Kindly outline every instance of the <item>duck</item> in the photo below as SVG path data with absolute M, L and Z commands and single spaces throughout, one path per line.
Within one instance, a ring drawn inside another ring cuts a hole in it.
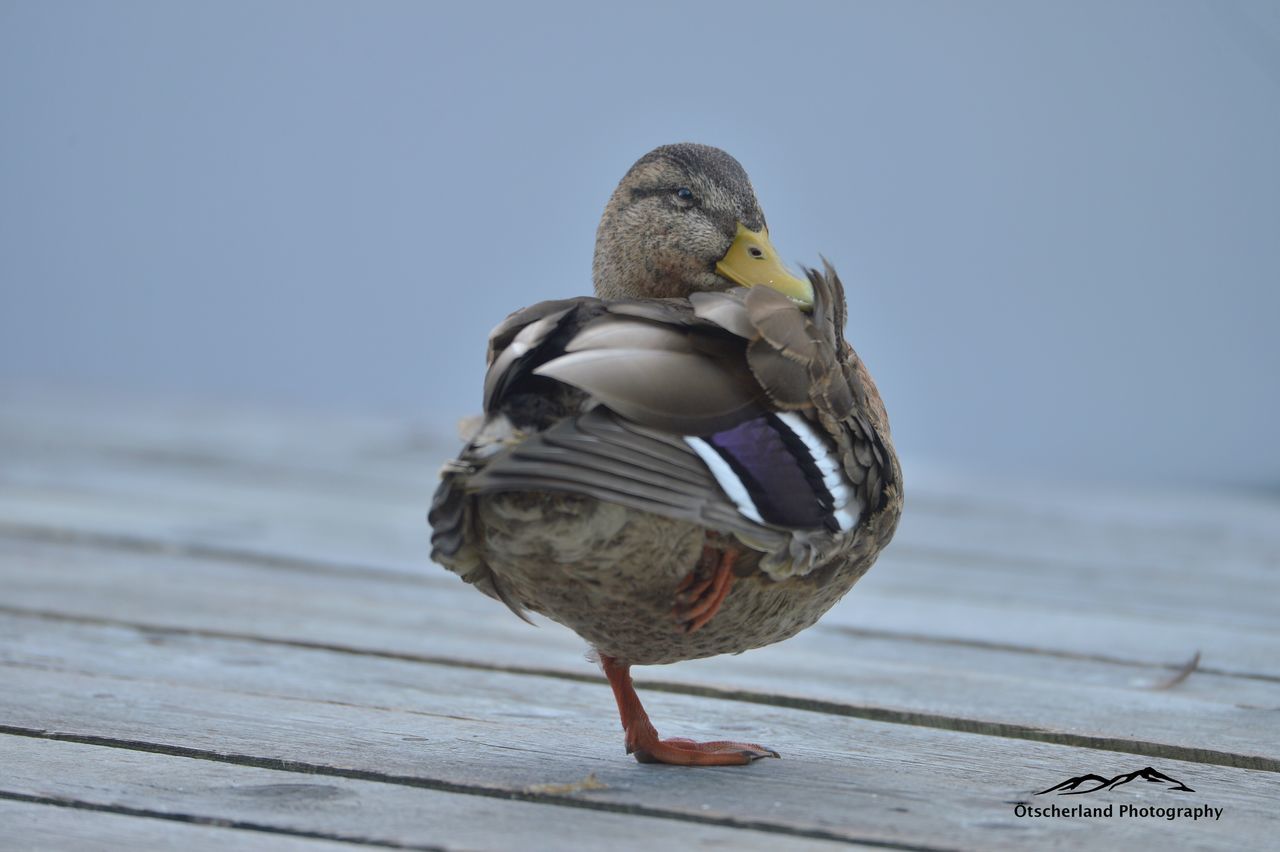
M 593 267 L 594 296 L 544 301 L 513 313 L 495 327 L 488 340 L 482 416 L 459 456 L 444 465 L 429 514 L 433 560 L 526 620 L 532 611 L 572 629 L 591 647 L 614 693 L 627 752 L 643 763 L 707 766 L 742 765 L 779 753 L 758 743 L 660 737 L 637 696 L 630 668 L 741 652 L 785 640 L 813 624 L 865 574 L 894 535 L 903 507 L 902 475 L 881 396 L 865 364 L 844 337 L 847 307 L 843 285 L 829 261 L 796 275 L 780 260 L 749 177 L 737 159 L 714 146 L 682 143 L 657 147 L 632 164 L 608 200 L 597 230 Z

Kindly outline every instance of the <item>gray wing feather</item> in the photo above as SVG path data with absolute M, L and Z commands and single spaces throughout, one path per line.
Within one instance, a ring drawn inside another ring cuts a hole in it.
M 678 352 L 692 352 L 696 350 L 687 331 L 674 327 L 647 322 L 638 322 L 624 317 L 605 315 L 590 322 L 581 331 L 577 332 L 565 348 L 568 353 L 592 349 L 648 349 Z
M 543 303 L 511 316 L 492 334 L 485 397 L 491 428 L 463 452 L 456 474 L 448 475 L 433 511 L 436 551 L 469 581 L 512 605 L 501 584 L 468 542 L 470 496 L 507 491 L 550 491 L 582 495 L 731 534 L 767 555 L 761 565 L 774 577 L 802 573 L 843 543 L 824 531 L 783 529 L 757 523 L 741 513 L 682 436 L 706 436 L 772 410 L 805 410 L 825 428 L 839 446 L 845 470 L 866 506 L 876 506 L 886 470 L 875 429 L 852 414 L 868 406 L 863 367 L 843 339 L 845 305 L 842 286 L 828 264 L 823 272 L 806 270 L 815 290 L 815 308 L 809 315 L 769 288 L 693 294 L 688 300 L 601 301 L 587 298 Z M 510 393 L 532 376 L 547 377 L 575 390 L 556 407 L 526 411 L 512 423 L 503 405 L 520 406 L 531 394 Z
M 687 435 L 705 435 L 735 425 L 760 409 L 755 382 L 741 361 L 714 360 L 693 352 L 628 348 L 596 348 L 571 352 L 536 368 L 533 373 L 550 377 L 582 390 L 625 418 L 641 424 Z
M 464 581 L 475 586 L 484 593 L 501 601 L 516 615 L 529 624 L 534 624 L 522 606 L 510 593 L 499 576 L 490 567 L 476 548 L 470 545 L 468 533 L 471 522 L 471 509 L 469 495 L 464 485 L 465 477 L 447 469 L 435 494 L 428 518 L 432 531 L 432 559 L 458 573 Z
M 753 339 L 757 334 L 756 330 L 751 324 L 743 308 L 744 290 L 736 290 L 727 292 L 698 292 L 690 295 L 689 300 L 694 309 L 695 315 L 747 340 Z
M 484 409 L 491 412 L 495 400 L 499 399 L 508 386 L 526 372 L 520 369 L 520 361 L 550 335 L 573 309 L 572 305 L 542 317 L 522 327 L 493 360 L 486 374 L 484 386 Z
M 492 460 L 468 479 L 467 490 L 471 493 L 487 493 L 514 490 L 547 490 L 582 494 L 659 515 L 700 524 L 724 532 L 739 533 L 754 540 L 784 546 L 784 534 L 743 517 L 728 499 L 697 456 L 684 444 L 622 422 L 599 407 L 579 417 L 563 420 L 544 432 L 533 435 Z

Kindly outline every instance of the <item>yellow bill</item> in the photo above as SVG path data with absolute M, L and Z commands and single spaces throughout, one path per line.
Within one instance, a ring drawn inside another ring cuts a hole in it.
M 812 308 L 814 300 L 814 292 L 810 282 L 791 273 L 780 261 L 776 250 L 769 240 L 767 228 L 763 228 L 758 232 L 749 231 L 742 223 L 738 223 L 735 239 L 722 259 L 717 262 L 715 269 L 718 274 L 742 286 L 764 285 L 781 292 L 806 310 Z

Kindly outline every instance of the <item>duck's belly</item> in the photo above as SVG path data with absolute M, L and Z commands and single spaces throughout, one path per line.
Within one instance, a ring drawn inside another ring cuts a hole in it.
M 749 551 L 739 563 L 750 572 L 738 576 L 715 617 L 692 635 L 678 631 L 673 612 L 678 584 L 698 566 L 706 537 L 703 528 L 579 496 L 533 492 L 513 492 L 482 496 L 476 500 L 485 560 L 511 595 L 528 607 L 574 630 L 600 652 L 632 664 L 658 664 L 742 651 L 780 641 L 811 625 L 852 586 L 861 570 L 848 577 L 802 578 L 772 581 L 753 568 L 759 557 Z

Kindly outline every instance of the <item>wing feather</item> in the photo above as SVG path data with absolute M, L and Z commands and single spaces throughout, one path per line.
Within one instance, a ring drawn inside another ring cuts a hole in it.
M 780 294 L 763 287 L 693 294 L 690 298 L 610 302 L 586 298 L 541 303 L 509 317 L 492 333 L 484 402 L 489 421 L 503 426 L 481 432 L 447 475 L 432 511 L 436 550 L 456 563 L 466 578 L 497 597 L 508 598 L 468 542 L 470 497 L 503 491 L 534 490 L 573 493 L 731 533 L 767 554 L 762 563 L 774 577 L 807 570 L 850 538 L 829 529 L 780 527 L 747 518 L 684 438 L 713 436 L 773 412 L 795 411 L 826 432 L 837 452 L 822 470 L 843 469 L 847 482 L 870 513 L 897 476 L 883 408 L 865 369 L 843 338 L 845 299 L 839 279 L 824 260 L 824 271 L 806 269 L 815 291 L 814 311 L 806 314 Z M 832 493 L 845 494 L 838 479 L 832 479 Z M 755 452 L 751 447 L 738 447 L 736 454 Z
M 535 369 L 534 374 L 550 377 L 578 388 L 629 420 L 679 434 L 707 434 L 732 425 L 760 411 L 757 387 L 743 363 L 706 357 L 700 353 L 630 348 L 600 348 L 570 352 Z

